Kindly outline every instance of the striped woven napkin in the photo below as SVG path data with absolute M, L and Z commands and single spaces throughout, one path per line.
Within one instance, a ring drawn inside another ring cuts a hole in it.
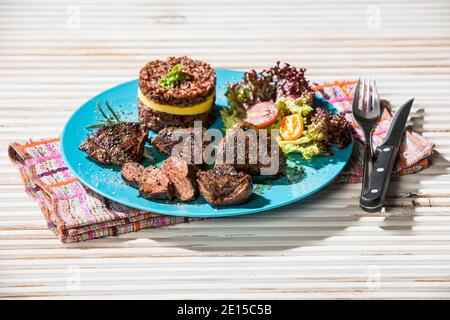
M 357 81 L 352 81 L 336 81 L 328 83 L 314 85 L 313 89 L 317 95 L 325 99 L 346 116 L 347 120 L 351 122 L 355 131 L 353 152 L 349 163 L 335 181 L 337 183 L 358 183 L 362 182 L 363 168 L 364 136 L 362 130 L 359 128 L 352 115 L 352 101 Z M 427 141 L 424 137 L 417 133 L 407 130 L 406 129 L 404 137 L 399 150 L 396 163 L 393 170 L 393 175 L 403 175 L 417 172 L 429 166 L 434 146 L 434 143 Z M 391 106 L 389 102 L 385 100 L 381 100 L 381 104 L 383 111 L 381 119 L 379 123 L 373 132 L 372 143 L 374 149 L 381 144 L 388 130 L 392 117 Z
M 19 169 L 26 191 L 39 205 L 46 219 L 48 227 L 54 232 L 61 241 L 66 243 L 75 242 L 108 236 L 113 236 L 148 228 L 154 228 L 194 220 L 186 218 L 169 216 L 142 211 L 125 206 L 102 197 L 81 184 L 70 172 L 61 157 L 59 138 L 54 138 L 20 143 L 11 143 L 8 150 L 10 158 Z M 423 168 L 428 167 L 434 144 L 426 141 L 423 137 L 418 134 L 407 131 L 401 146 L 395 171 L 398 174 L 414 173 Z M 354 88 L 355 81 L 337 81 L 314 86 L 316 93 L 332 103 L 353 123 L 351 115 L 351 99 Z M 350 162 L 341 174 L 336 180 L 337 183 L 357 183 L 361 181 L 362 173 L 362 136 L 358 127 L 354 125 L 356 133 L 354 149 Z M 381 142 L 392 118 L 390 111 L 386 108 L 380 123 L 375 130 L 374 139 L 375 146 Z M 384 101 L 385 107 L 389 105 Z
M 65 164 L 60 153 L 60 143 L 58 138 L 26 142 L 25 144 L 11 143 L 8 150 L 10 158 L 19 169 L 26 191 L 39 205 L 46 219 L 48 228 L 53 231 L 62 242 L 75 242 L 108 236 L 114 236 L 143 229 L 159 227 L 189 221 L 187 218 L 169 216 L 146 212 L 128 207 L 107 199 L 85 187 L 74 177 Z

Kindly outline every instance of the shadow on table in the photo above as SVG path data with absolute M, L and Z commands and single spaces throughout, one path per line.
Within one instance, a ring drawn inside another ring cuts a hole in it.
M 355 216 L 338 217 L 339 222 L 333 221 L 325 216 L 321 216 L 325 210 L 318 207 L 305 207 L 299 202 L 277 209 L 262 213 L 224 218 L 216 218 L 182 224 L 158 230 L 147 230 L 136 234 L 136 238 L 148 237 L 157 242 L 167 244 L 186 249 L 198 251 L 222 253 L 226 255 L 227 252 L 238 252 L 245 254 L 264 251 L 271 252 L 280 252 L 301 247 L 314 245 L 327 238 L 335 236 L 347 228 L 357 224 L 361 217 Z M 331 191 L 326 191 L 328 196 Z M 313 215 L 317 212 L 317 216 Z
M 394 210 L 393 206 L 386 209 L 387 216 L 385 220 L 387 222 L 403 221 L 403 224 L 395 223 L 397 224 L 392 225 L 380 226 L 383 230 L 392 232 L 399 231 L 409 231 L 413 230 L 413 227 L 418 225 L 414 218 L 417 208 L 424 207 L 431 207 L 433 206 L 430 199 L 431 194 L 429 194 L 425 191 L 420 189 L 420 184 L 417 184 L 416 188 L 410 191 L 403 197 L 404 213 L 401 215 L 390 215 Z M 446 168 L 450 167 L 450 161 L 449 161 L 437 151 L 433 151 L 433 155 L 431 164 L 431 168 L 424 169 L 423 173 L 425 173 L 432 168 L 433 164 L 445 167 Z M 407 183 L 409 179 L 417 181 L 414 174 L 401 177 L 396 177 L 392 178 L 393 183 L 402 179 Z M 437 177 L 441 174 L 435 174 L 434 177 Z M 428 197 L 428 203 L 425 201 Z M 446 174 L 445 170 L 442 174 Z M 418 201 L 420 197 L 422 201 Z M 393 192 L 390 189 L 389 192 Z
M 159 229 L 150 229 L 119 237 L 123 241 L 135 239 L 149 239 L 152 243 L 157 242 L 163 246 L 174 246 L 179 248 L 201 252 L 225 255 L 238 252 L 242 255 L 256 255 L 262 252 L 267 252 L 271 254 L 283 254 L 287 251 L 309 246 L 323 245 L 322 241 L 340 235 L 348 228 L 360 225 L 361 213 L 357 205 L 357 195 L 348 202 L 356 203 L 348 208 L 337 209 L 333 203 L 338 197 L 332 195 L 340 188 L 334 189 L 323 190 L 312 196 L 297 203 L 263 213 L 225 218 L 218 218 L 192 222 Z M 331 210 L 350 210 L 348 214 L 340 215 L 334 214 Z
M 225 218 L 219 218 L 193 222 L 157 229 L 150 229 L 124 235 L 113 239 L 122 242 L 138 239 L 147 239 L 158 243 L 163 246 L 173 246 L 184 249 L 202 252 L 225 255 L 235 252 L 245 255 L 250 255 L 265 252 L 283 254 L 288 250 L 317 245 L 326 245 L 330 246 L 350 241 L 341 242 L 345 236 L 360 236 L 380 235 L 380 231 L 389 236 L 410 236 L 418 234 L 414 227 L 421 223 L 414 219 L 417 207 L 425 205 L 422 200 L 426 198 L 416 175 L 411 175 L 393 179 L 392 189 L 388 194 L 388 205 L 384 213 L 366 214 L 358 206 L 359 194 L 358 189 L 347 188 L 346 195 L 354 189 L 354 193 L 347 197 L 337 194 L 342 189 L 338 186 L 330 187 L 315 194 L 299 202 L 277 209 L 262 213 Z M 449 161 L 435 151 L 433 158 L 433 163 L 443 166 L 448 166 Z M 397 187 L 399 182 L 414 186 L 407 188 L 407 193 Z M 334 214 L 333 210 L 348 211 L 343 214 Z M 380 217 L 381 219 L 368 220 L 364 217 Z M 372 240 L 365 239 L 364 244 L 371 244 Z M 421 196 L 422 202 L 415 200 Z M 373 242 L 377 241 L 377 237 L 373 237 Z
M 151 229 L 120 237 L 121 241 L 133 239 L 149 239 L 163 246 L 174 246 L 179 248 L 201 252 L 224 255 L 233 254 L 237 252 L 241 255 L 256 255 L 266 252 L 270 254 L 288 254 L 288 251 L 317 245 L 329 246 L 331 251 L 334 245 L 348 244 L 347 236 L 375 236 L 366 238 L 359 243 L 368 245 L 378 243 L 377 237 L 381 234 L 391 236 L 409 236 L 418 235 L 414 227 L 421 224 L 414 218 L 418 205 L 427 205 L 414 200 L 418 197 L 427 197 L 420 193 L 420 183 L 411 183 L 417 180 L 417 176 L 411 175 L 395 179 L 394 186 L 404 182 L 415 185 L 405 196 L 404 189 L 397 193 L 398 188 L 390 192 L 387 210 L 382 213 L 367 214 L 358 208 L 358 189 L 347 188 L 346 194 L 356 191 L 345 200 L 345 196 L 336 194 L 341 190 L 338 186 L 331 187 L 301 201 L 281 208 L 263 213 L 226 218 L 219 218 L 193 222 L 159 229 Z M 434 160 L 441 165 L 443 161 L 449 162 L 437 153 Z M 346 214 L 335 214 L 332 210 L 343 210 Z M 363 219 L 367 217 L 378 217 L 381 219 Z

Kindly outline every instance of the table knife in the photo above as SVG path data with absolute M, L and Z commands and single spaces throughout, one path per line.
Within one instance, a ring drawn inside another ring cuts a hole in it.
M 392 172 L 400 144 L 402 140 L 410 110 L 414 100 L 413 98 L 404 104 L 395 114 L 392 120 L 388 131 L 381 145 L 376 148 L 373 158 L 373 166 L 369 176 L 369 180 L 368 185 L 363 192 L 360 199 L 360 205 L 362 209 L 368 212 L 376 212 L 382 209 L 384 200 L 387 192 Z

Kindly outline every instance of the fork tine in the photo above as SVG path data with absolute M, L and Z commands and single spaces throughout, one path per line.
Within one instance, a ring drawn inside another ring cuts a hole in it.
M 377 88 L 375 79 L 373 85 L 373 97 L 374 101 L 373 108 L 373 112 L 379 114 L 381 113 L 380 108 L 380 102 Z
M 367 92 L 366 90 L 367 98 L 367 112 L 372 112 L 372 101 L 373 97 L 372 92 L 372 81 L 369 77 L 369 79 L 367 79 Z
M 365 112 L 366 111 L 365 106 L 366 101 L 365 100 L 365 92 L 366 82 L 365 78 L 363 78 L 362 83 L 361 94 L 362 92 L 362 98 L 361 111 Z
M 356 113 L 358 111 L 359 107 L 359 95 L 361 80 L 359 77 L 358 81 L 354 94 L 353 102 L 352 105 L 352 109 L 353 113 Z
M 371 96 L 371 88 L 370 86 L 371 82 L 370 78 L 368 78 L 365 92 L 365 103 L 364 107 L 366 112 L 369 113 L 371 110 L 370 106 Z
M 375 111 L 374 107 L 375 97 L 374 87 L 375 85 L 375 80 L 372 80 L 371 94 L 370 109 L 371 112 Z

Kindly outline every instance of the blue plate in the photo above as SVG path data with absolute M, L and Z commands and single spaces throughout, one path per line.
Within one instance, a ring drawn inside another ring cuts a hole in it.
M 250 201 L 241 205 L 221 207 L 214 207 L 205 202 L 201 196 L 189 203 L 178 203 L 174 201 L 152 201 L 140 197 L 137 190 L 125 184 L 120 175 L 120 167 L 107 167 L 99 165 L 89 159 L 78 147 L 92 131 L 86 130 L 86 126 L 97 123 L 95 117 L 101 117 L 96 108 L 97 100 L 102 106 L 107 99 L 124 120 L 137 121 L 137 79 L 114 87 L 94 97 L 80 107 L 71 117 L 65 127 L 61 138 L 62 152 L 65 162 L 76 177 L 86 186 L 105 197 L 128 206 L 148 211 L 170 215 L 193 217 L 216 217 L 240 215 L 264 211 L 283 206 L 306 197 L 320 190 L 332 181 L 341 171 L 349 160 L 352 149 L 352 144 L 343 149 L 333 147 L 334 155 L 325 157 L 317 157 L 310 161 L 303 161 L 297 156 L 289 156 L 287 175 L 274 180 L 259 177 L 254 179 L 255 185 L 255 191 Z M 227 82 L 238 82 L 242 79 L 243 72 L 217 69 L 217 95 L 216 104 L 218 108 L 228 107 L 224 94 Z M 327 109 L 332 112 L 336 112 L 333 106 L 319 98 L 315 98 L 315 106 Z M 213 126 L 217 128 L 222 128 L 222 122 L 219 115 Z M 164 160 L 163 156 L 157 154 L 156 158 L 158 162 Z

